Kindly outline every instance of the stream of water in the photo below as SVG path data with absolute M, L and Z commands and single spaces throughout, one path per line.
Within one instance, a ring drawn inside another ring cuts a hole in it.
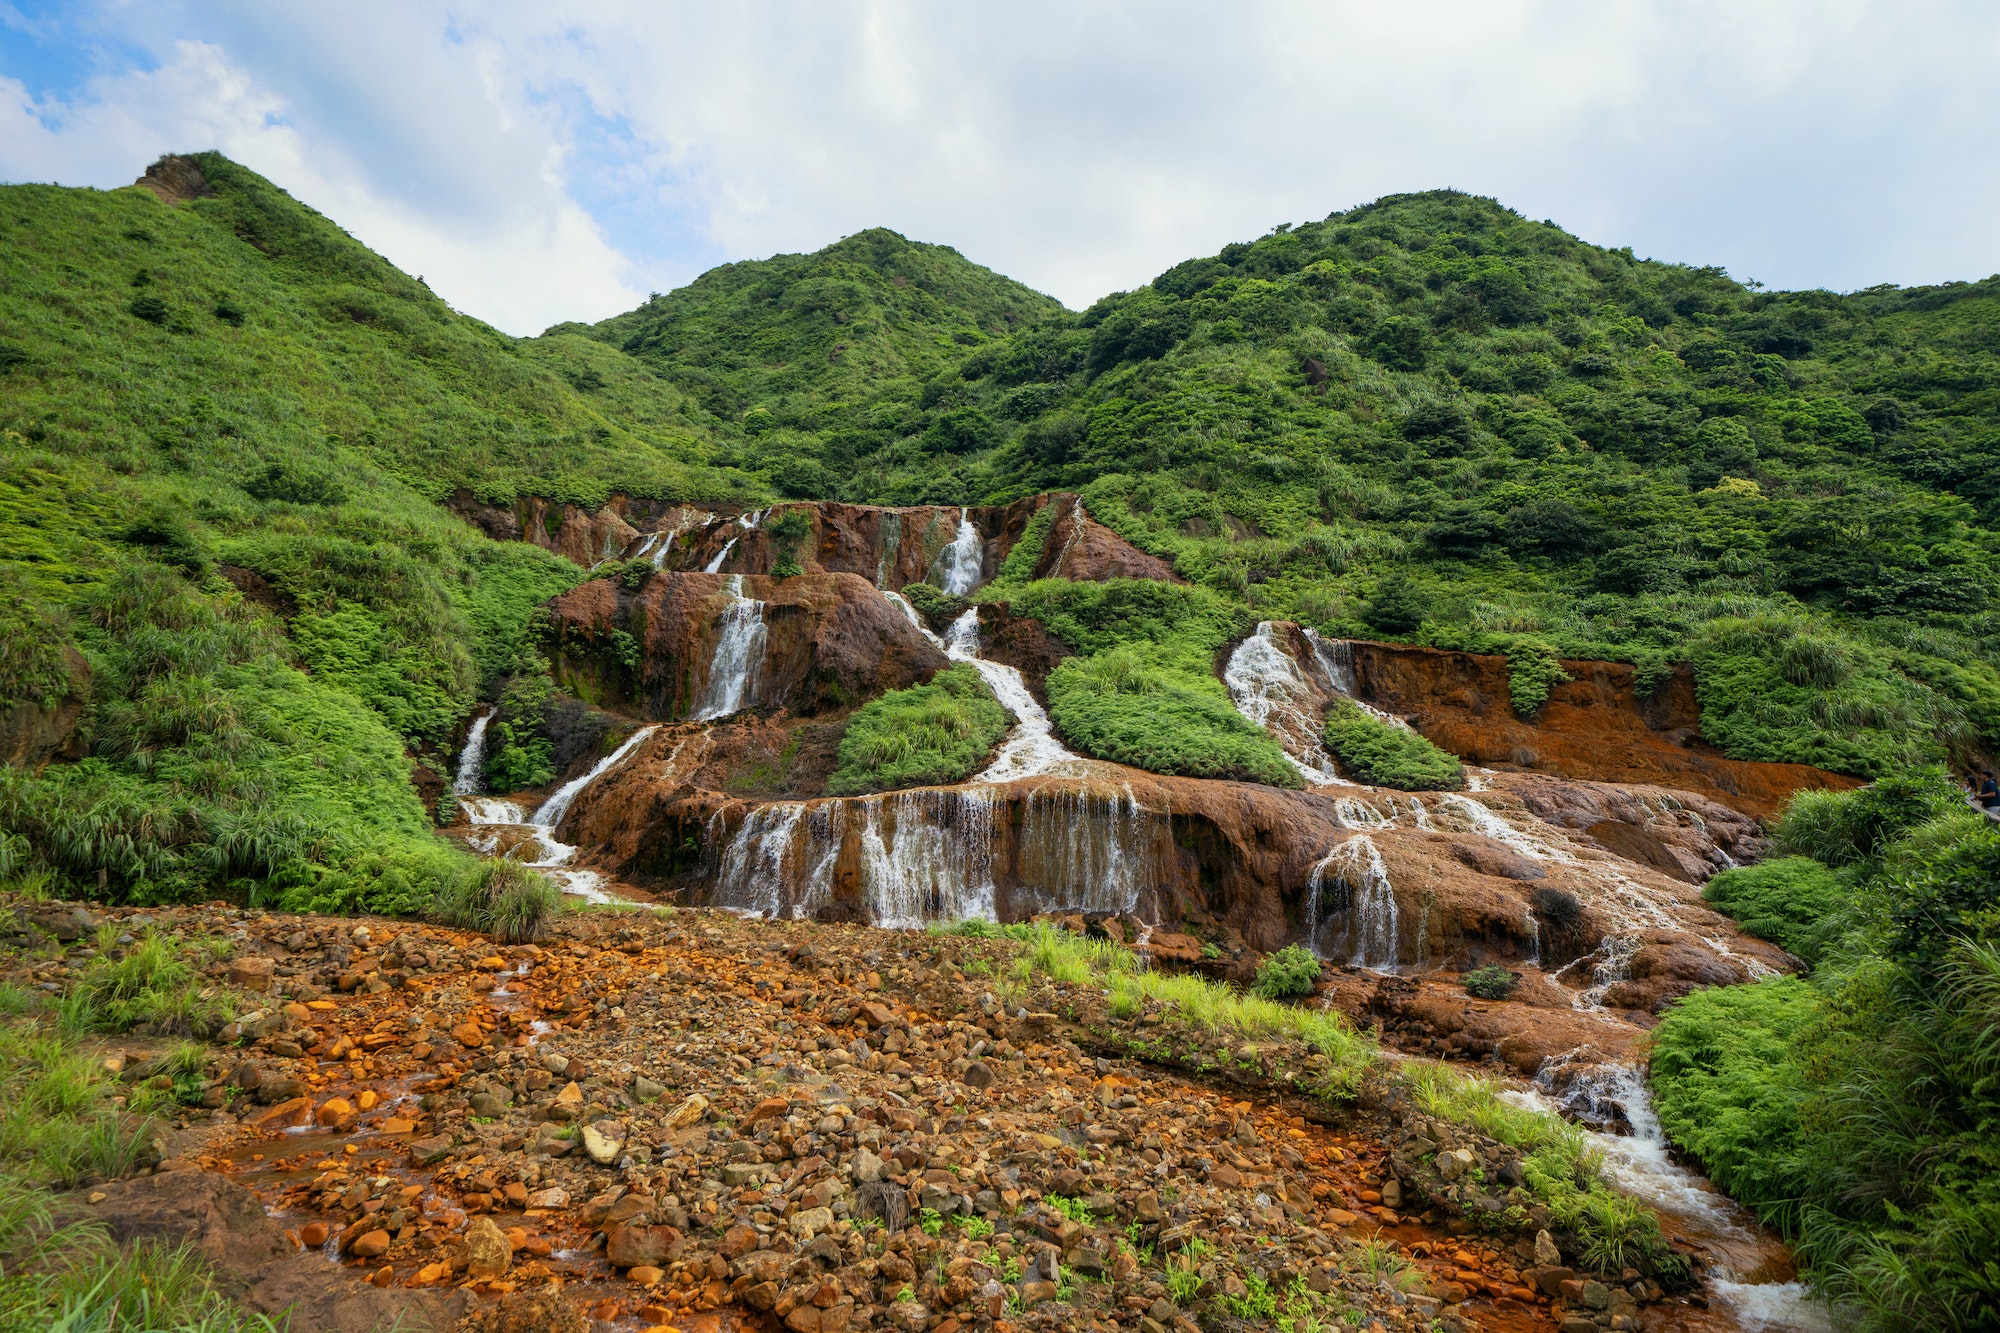
M 983 541 L 969 518 L 969 511 L 963 507 L 954 541 L 941 550 L 932 568 L 931 574 L 945 593 L 955 596 L 965 596 L 979 585 L 983 568 Z
M 1698 1174 L 1675 1162 L 1638 1069 L 1611 1064 L 1577 1074 L 1557 1096 L 1546 1071 L 1536 1088 L 1504 1092 L 1505 1100 L 1577 1121 L 1620 1188 L 1657 1209 L 1668 1235 L 1696 1250 L 1708 1264 L 1708 1284 L 1716 1305 L 1680 1325 L 1689 1333 L 1720 1333 L 1724 1330 L 1778 1333 L 1833 1333 L 1832 1313 L 1797 1280 L 1785 1246 L 1760 1228 L 1752 1217 Z M 1590 1126 L 1622 1123 L 1630 1128 L 1630 1134 L 1610 1133 Z
M 507 853 L 520 846 L 533 848 L 527 865 L 549 874 L 564 892 L 598 904 L 620 901 L 602 889 L 603 877 L 595 871 L 569 866 L 579 849 L 558 839 L 554 831 L 575 799 L 593 783 L 620 764 L 659 729 L 655 725 L 640 728 L 584 774 L 558 787 L 531 815 L 521 806 L 505 799 L 471 796 L 455 785 L 470 823 L 481 829 L 468 840 L 474 848 L 488 854 Z M 470 759 L 477 786 L 475 743 L 482 744 L 486 714 L 477 720 L 459 760 L 459 782 L 464 782 Z

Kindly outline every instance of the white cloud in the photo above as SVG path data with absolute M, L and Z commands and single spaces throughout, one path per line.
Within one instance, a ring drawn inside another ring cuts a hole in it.
M 68 104 L 37 103 L 18 80 L 0 78 L 0 178 L 109 188 L 131 183 L 160 152 L 214 148 L 265 175 L 431 286 L 455 306 L 513 333 L 532 333 L 564 318 L 601 318 L 641 300 L 628 259 L 608 242 L 590 215 L 563 191 L 560 148 L 532 124 L 488 108 L 496 127 L 485 135 L 409 136 L 418 150 L 403 157 L 414 181 L 447 187 L 396 192 L 382 187 L 361 164 L 368 147 L 296 122 L 291 102 L 213 43 L 183 39 L 171 43 L 157 68 L 98 79 Z M 417 84 L 426 83 L 419 69 L 401 71 Z
M 518 332 L 564 317 L 597 318 L 720 260 L 816 247 L 873 224 L 957 246 L 970 257 L 1080 305 L 1193 254 L 1393 192 L 1448 186 L 1484 193 L 1601 242 L 1793 286 L 1937 281 L 2000 269 L 2000 238 L 1992 231 L 2000 14 L 1981 7 L 1824 0 L 1654 5 L 1287 0 L 1223 7 L 1183 0 L 954 6 L 895 0 L 708 5 L 640 0 L 551 5 L 545 0 L 360 0 L 335 10 L 227 0 L 193 11 L 164 6 L 105 9 L 105 21 L 161 56 L 159 70 L 108 78 L 62 107 L 28 107 L 23 88 L 0 82 L 0 173 L 116 183 L 169 143 L 213 142 L 287 186 L 467 309 Z

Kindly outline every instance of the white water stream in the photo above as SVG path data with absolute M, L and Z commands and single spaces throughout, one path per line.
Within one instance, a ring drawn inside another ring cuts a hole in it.
M 744 576 L 734 575 L 726 586 L 731 601 L 719 621 L 719 632 L 702 691 L 688 718 L 693 721 L 706 721 L 728 716 L 756 702 L 756 679 L 761 672 L 768 636 L 765 615 L 766 603 L 743 596 Z
M 1224 670 L 1224 680 L 1237 712 L 1254 724 L 1271 732 L 1281 743 L 1286 759 L 1312 786 L 1353 785 L 1337 775 L 1334 761 L 1320 743 L 1323 725 L 1317 692 L 1278 640 L 1276 622 L 1265 621 L 1234 650 Z
M 456 769 L 453 786 L 454 796 L 471 796 L 481 784 L 486 731 L 492 716 L 492 712 L 483 712 L 471 722 Z
M 983 543 L 977 530 L 969 519 L 969 511 L 963 507 L 954 541 L 941 550 L 931 569 L 931 574 L 943 591 L 954 596 L 965 596 L 979 585 L 983 568 Z
M 1712 1266 L 1709 1289 L 1729 1306 L 1740 1328 L 1775 1333 L 1833 1333 L 1832 1313 L 1797 1281 L 1772 1281 L 1755 1269 L 1769 1255 L 1774 1243 L 1759 1233 L 1754 1220 L 1701 1176 L 1675 1163 L 1638 1069 L 1612 1064 L 1584 1072 L 1572 1079 L 1560 1098 L 1551 1095 L 1549 1071 L 1537 1080 L 1541 1087 L 1503 1092 L 1502 1098 L 1522 1106 L 1587 1122 L 1629 1124 L 1631 1134 L 1613 1134 L 1578 1125 L 1619 1187 L 1674 1220 L 1674 1229 L 1706 1251 Z
M 1325 957 L 1320 934 L 1334 923 L 1323 916 L 1322 900 L 1327 893 L 1329 879 L 1341 888 L 1347 905 L 1343 914 L 1351 947 L 1344 962 L 1373 971 L 1393 971 L 1399 962 L 1399 914 L 1390 880 L 1379 848 L 1366 833 L 1356 833 L 1334 847 L 1311 871 L 1307 888 L 1308 944 L 1315 954 Z
M 476 849 L 490 853 L 500 849 L 500 831 L 510 829 L 524 834 L 536 853 L 526 864 L 550 875 L 566 893 L 600 904 L 620 901 L 601 889 L 603 878 L 596 871 L 568 867 L 578 849 L 555 838 L 554 830 L 578 795 L 619 764 L 658 730 L 657 726 L 641 727 L 587 772 L 561 786 L 530 815 L 520 806 L 504 799 L 472 796 L 460 789 L 460 803 L 472 825 L 493 829 L 494 833 L 476 834 L 469 840 Z M 461 783 L 473 751 L 474 735 L 470 733 L 459 764 Z M 476 722 L 481 738 L 486 715 Z

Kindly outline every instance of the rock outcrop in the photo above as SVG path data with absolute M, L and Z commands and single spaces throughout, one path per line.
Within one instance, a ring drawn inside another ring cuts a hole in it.
M 848 573 L 808 573 L 785 579 L 669 572 L 651 577 L 635 591 L 602 579 L 581 585 L 550 603 L 553 661 L 557 683 L 580 698 L 651 720 L 675 720 L 697 714 L 723 685 L 717 673 L 742 670 L 739 707 L 786 707 L 803 714 L 850 707 L 887 691 L 920 682 L 948 664 L 947 658 L 865 580 Z M 756 651 L 739 660 L 718 651 L 729 631 L 733 608 L 739 621 L 758 616 Z M 762 604 L 760 613 L 744 609 L 745 601 Z
M 1432 742 L 1474 764 L 1602 783 L 1638 783 L 1695 792 L 1757 818 L 1772 818 L 1797 790 L 1855 788 L 1859 781 L 1805 765 L 1732 760 L 1702 739 L 1692 671 L 1682 666 L 1653 695 L 1638 695 L 1632 665 L 1564 659 L 1571 680 L 1555 687 L 1532 719 L 1522 719 L 1512 710 L 1506 657 L 1353 640 L 1349 644 L 1357 697 L 1407 720 Z

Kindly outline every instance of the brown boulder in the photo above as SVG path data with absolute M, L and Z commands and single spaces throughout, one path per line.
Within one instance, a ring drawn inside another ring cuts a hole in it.
M 1462 835 L 1453 841 L 1451 854 L 1464 865 L 1482 874 L 1521 881 L 1531 881 L 1545 879 L 1548 873 L 1545 867 L 1513 851 L 1491 838 L 1477 835 Z
M 606 1259 L 613 1265 L 620 1268 L 643 1266 L 661 1266 L 679 1257 L 685 1244 L 682 1232 L 668 1224 L 646 1225 L 624 1224 L 611 1227 L 606 1234 Z

